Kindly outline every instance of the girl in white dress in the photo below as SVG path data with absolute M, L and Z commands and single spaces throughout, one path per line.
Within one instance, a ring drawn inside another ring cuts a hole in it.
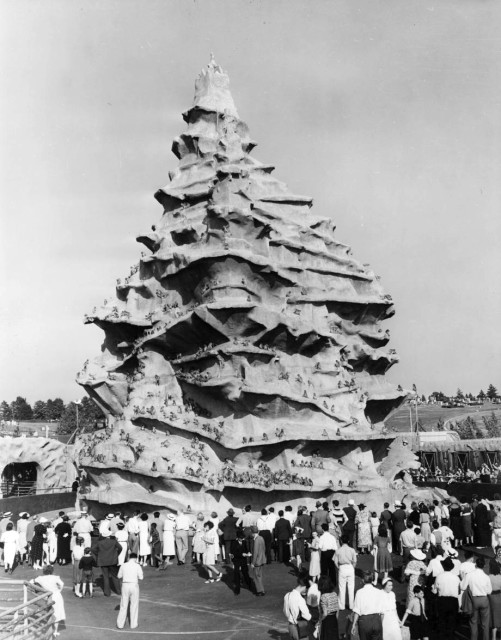
M 316 531 L 312 533 L 312 541 L 309 546 L 310 554 L 309 575 L 313 582 L 317 581 L 321 573 L 320 560 L 319 541 L 319 537 Z
M 81 597 L 80 591 L 81 575 L 81 570 L 79 569 L 79 565 L 80 561 L 84 554 L 83 538 L 77 536 L 75 545 L 72 551 L 73 582 L 74 588 L 74 592 L 77 597 Z
M 209 520 L 213 523 L 216 534 L 216 547 L 215 554 L 218 561 L 222 559 L 222 553 L 225 548 L 221 549 L 219 541 L 219 517 L 217 512 L 212 512 Z
M 47 562 L 51 564 L 55 563 L 57 556 L 57 536 L 54 529 L 52 523 L 47 523 Z
M 117 526 L 117 530 L 115 534 L 116 539 L 122 547 L 122 551 L 120 552 L 117 564 L 120 566 L 125 563 L 126 556 L 128 548 L 128 533 L 123 522 L 119 522 L 116 526 Z
M 54 568 L 50 565 L 43 567 L 43 575 L 38 577 L 34 580 L 32 582 L 47 590 L 52 592 L 53 605 L 55 622 L 55 627 L 54 636 L 58 636 L 60 635 L 58 631 L 59 622 L 65 620 L 65 611 L 63 599 L 61 593 L 65 583 L 57 576 L 53 575 Z
M 20 556 L 20 564 L 22 565 L 26 558 L 27 550 L 27 531 L 29 514 L 26 512 L 20 512 L 20 518 L 17 523 L 17 531 L 19 535 L 18 544 L 18 549 Z
M 395 594 L 393 590 L 393 581 L 389 578 L 383 579 L 383 589 L 381 593 L 381 598 L 384 603 L 383 614 L 383 636 L 384 640 L 402 640 L 402 635 L 399 618 L 397 612 Z
M 204 524 L 204 535 L 203 537 L 206 547 L 203 557 L 203 565 L 206 569 L 210 577 L 204 582 L 209 583 L 219 582 L 222 577 L 222 573 L 219 572 L 215 566 L 216 560 L 216 547 L 218 547 L 218 536 L 217 531 L 214 526 L 213 522 L 209 520 Z M 213 574 L 216 578 L 211 578 Z
M 151 548 L 149 542 L 150 533 L 149 535 L 148 515 L 146 513 L 142 513 L 139 522 L 139 564 L 142 566 L 147 566 L 148 557 L 151 553 Z
M 5 572 L 12 574 L 16 555 L 18 548 L 18 542 L 19 536 L 18 532 L 14 530 L 14 525 L 10 522 L 8 522 L 5 533 L 2 533 L 0 540 L 4 545 L 4 560 Z
M 204 540 L 204 518 L 203 513 L 199 512 L 197 516 L 197 520 L 193 526 L 194 528 L 194 534 L 192 544 L 193 562 L 202 562 L 203 557 L 206 547 Z

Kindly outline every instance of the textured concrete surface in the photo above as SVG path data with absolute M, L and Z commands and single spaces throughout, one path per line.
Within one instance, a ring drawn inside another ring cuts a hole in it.
M 86 363 L 76 379 L 110 416 L 108 430 L 79 439 L 76 457 L 92 479 L 88 499 L 104 504 L 138 503 L 209 510 L 215 507 L 240 507 L 250 501 L 258 507 L 287 501 L 293 504 L 348 492 L 369 504 L 406 487 L 394 479 L 399 471 L 416 463 L 413 455 L 387 432 L 383 420 L 403 401 L 407 392 L 390 384 L 383 375 L 398 359 L 382 323 L 394 313 L 392 300 L 369 265 L 356 261 L 349 247 L 336 239 L 334 220 L 313 214 L 311 197 L 292 194 L 285 184 L 272 177 L 274 166 L 260 162 L 249 155 L 254 146 L 247 125 L 239 119 L 225 72 L 212 60 L 196 80 L 194 104 L 183 115 L 188 129 L 172 143 L 179 167 L 169 173 L 170 183 L 154 195 L 165 209 L 160 221 L 137 239 L 148 249 L 126 277 L 118 279 L 115 293 L 87 315 L 85 321 L 99 326 L 106 333 L 100 356 Z

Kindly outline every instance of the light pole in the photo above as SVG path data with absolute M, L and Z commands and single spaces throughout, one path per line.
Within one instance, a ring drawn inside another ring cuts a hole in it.
M 80 406 L 82 402 L 81 400 L 78 400 L 74 402 L 76 409 L 76 429 L 78 433 L 79 427 L 79 406 Z

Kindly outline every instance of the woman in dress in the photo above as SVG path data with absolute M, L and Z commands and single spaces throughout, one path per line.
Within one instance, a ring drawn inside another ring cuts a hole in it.
M 192 561 L 194 563 L 201 563 L 203 558 L 203 554 L 205 551 L 205 543 L 203 539 L 204 535 L 204 518 L 203 513 L 199 512 L 196 520 L 193 526 L 194 532 L 192 543 L 192 552 L 193 556 Z
M 52 523 L 48 522 L 46 527 L 46 531 L 47 539 L 44 547 L 46 558 L 47 563 L 52 564 L 56 563 L 57 556 L 58 538 L 56 534 Z
M 309 575 L 312 581 L 314 582 L 318 581 L 321 572 L 320 563 L 319 538 L 318 534 L 316 531 L 312 533 L 312 540 L 309 546 L 310 552 Z
M 47 530 L 45 524 L 48 522 L 46 518 L 42 517 L 34 528 L 34 533 L 31 544 L 31 554 L 33 569 L 37 570 L 42 569 L 44 562 L 43 563 L 44 555 L 44 543 L 47 539 L 46 532 Z
M 115 537 L 117 541 L 121 546 L 122 549 L 119 555 L 117 564 L 120 566 L 125 563 L 128 546 L 128 534 L 125 528 L 125 524 L 122 522 L 118 522 L 116 526 L 117 526 L 117 530 L 115 534 Z
M 407 604 L 408 606 L 414 596 L 414 587 L 419 586 L 421 587 L 425 585 L 426 579 L 426 565 L 424 561 L 426 557 L 425 553 L 418 549 L 411 549 L 410 554 L 412 559 L 407 565 L 404 572 L 405 576 L 409 576 L 409 579 L 407 595 Z
M 460 505 L 458 501 L 455 497 L 451 497 L 450 502 L 449 511 L 450 529 L 453 531 L 454 547 L 457 547 L 462 544 L 463 539 L 464 535 L 462 523 L 462 510 Z
M 430 516 L 428 507 L 424 503 L 420 503 L 420 518 L 419 523 L 420 521 L 421 534 L 425 542 L 429 543 L 431 534 L 430 520 Z
M 321 576 L 319 580 L 318 586 L 320 594 L 319 611 L 319 620 L 320 630 L 318 636 L 319 640 L 338 640 L 339 636 L 338 623 L 338 618 L 339 606 L 338 597 L 334 590 L 334 586 L 331 580 L 328 576 Z
M 461 515 L 463 535 L 464 542 L 468 545 L 473 545 L 473 537 L 472 514 L 472 507 L 467 501 L 465 497 L 461 497 L 461 505 L 462 511 Z
M 53 575 L 54 568 L 50 565 L 46 565 L 43 570 L 43 575 L 38 577 L 34 580 L 32 582 L 52 593 L 54 616 L 54 624 L 55 628 L 53 636 L 59 636 L 58 627 L 60 622 L 65 620 L 65 610 L 62 595 L 62 591 L 64 584 L 60 577 Z
M 395 594 L 393 588 L 393 581 L 389 578 L 387 578 L 382 581 L 383 589 L 381 595 L 383 603 L 383 640 L 402 640 L 402 634 L 400 624 L 400 620 L 397 613 L 396 600 Z
M 149 535 L 148 516 L 146 513 L 142 513 L 140 517 L 139 524 L 139 564 L 142 566 L 147 566 L 148 557 L 151 553 L 151 548 L 149 542 Z
M 3 544 L 4 560 L 5 573 L 12 574 L 14 566 L 16 555 L 18 548 L 19 534 L 14 528 L 13 522 L 9 522 L 6 527 L 6 531 L 1 534 L 0 540 Z
M 77 536 L 76 540 L 75 545 L 72 550 L 73 579 L 73 586 L 74 592 L 76 597 L 81 597 L 80 589 L 81 579 L 81 570 L 79 569 L 79 565 L 80 561 L 84 555 L 83 538 Z
M 163 528 L 162 551 L 164 561 L 161 569 L 165 570 L 168 565 L 172 564 L 171 558 L 175 556 L 176 552 L 175 547 L 175 518 L 174 514 L 170 513 L 165 520 Z
M 19 535 L 18 542 L 18 549 L 20 556 L 20 564 L 23 565 L 27 552 L 28 541 L 27 540 L 27 531 L 29 514 L 26 512 L 22 512 L 19 514 L 20 518 L 17 523 L 17 531 Z
M 157 524 L 153 522 L 150 527 L 150 537 L 149 541 L 151 546 L 151 565 L 155 567 L 159 567 L 163 560 L 161 553 L 161 545 L 160 536 L 157 528 Z
M 57 536 L 57 562 L 61 565 L 65 565 L 71 563 L 71 550 L 70 548 L 72 531 L 71 526 L 69 523 L 69 517 L 65 515 L 55 529 L 55 533 Z
M 216 559 L 216 550 L 219 546 L 218 541 L 218 535 L 213 522 L 210 520 L 204 524 L 204 534 L 203 539 L 206 546 L 203 556 L 203 565 L 209 574 L 209 578 L 204 582 L 209 583 L 219 582 L 222 577 L 222 573 L 215 567 Z M 212 577 L 214 574 L 215 578 Z
M 378 534 L 374 540 L 374 584 L 376 585 L 378 581 L 378 574 L 383 573 L 383 581 L 388 578 L 388 573 L 393 570 L 393 567 L 391 555 L 389 548 L 390 539 L 388 537 L 388 531 L 385 525 L 381 524 L 378 529 Z
M 369 513 L 364 504 L 359 504 L 358 506 L 359 510 L 354 521 L 357 527 L 357 544 L 361 554 L 365 553 L 369 553 L 372 543 L 371 529 Z

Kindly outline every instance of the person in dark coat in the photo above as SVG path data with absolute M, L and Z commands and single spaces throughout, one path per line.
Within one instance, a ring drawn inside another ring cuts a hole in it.
M 306 541 L 310 542 L 312 538 L 312 522 L 313 516 L 311 516 L 302 508 L 298 508 L 298 515 L 294 523 L 294 527 L 300 527 L 303 531 L 303 537 Z
M 230 548 L 229 557 L 233 563 L 233 573 L 234 591 L 235 595 L 239 595 L 240 593 L 242 578 L 250 591 L 252 587 L 248 569 L 248 558 L 251 557 L 251 551 L 245 537 L 243 530 L 238 530 L 236 534 L 236 539 L 231 541 Z
M 64 515 L 61 522 L 57 525 L 54 531 L 57 536 L 57 548 L 56 561 L 61 565 L 65 565 L 70 563 L 72 559 L 70 546 L 72 534 L 72 529 L 69 523 L 69 516 Z
M 342 530 L 343 534 L 349 536 L 349 545 L 354 548 L 355 546 L 355 539 L 356 527 L 355 520 L 357 513 L 356 509 L 354 507 L 354 500 L 350 499 L 347 506 L 343 510 L 348 520 L 344 524 Z
M 475 522 L 474 526 L 475 532 L 475 545 L 478 547 L 487 547 L 491 545 L 491 531 L 490 522 L 491 522 L 489 510 L 483 502 L 479 502 L 475 508 L 474 514 L 475 516 Z
M 393 537 L 393 552 L 398 553 L 400 538 L 401 533 L 406 529 L 406 521 L 407 519 L 405 510 L 405 506 L 399 502 L 395 502 L 395 510 L 392 516 L 393 527 L 392 531 Z
M 415 527 L 419 527 L 420 523 L 420 514 L 418 506 L 416 502 L 412 502 L 411 507 L 411 511 L 408 517 L 408 520 L 411 521 L 414 526 Z
M 39 523 L 34 526 L 34 534 L 31 543 L 31 555 L 32 565 L 34 569 L 41 569 L 43 566 L 43 555 L 44 557 L 43 545 L 47 538 L 47 529 L 45 525 L 47 518 L 40 518 Z
M 292 537 L 292 530 L 290 522 L 284 516 L 284 511 L 281 509 L 278 513 L 279 517 L 275 525 L 275 538 L 277 543 L 278 553 L 278 562 L 288 563 L 290 559 L 290 550 L 289 543 Z M 310 518 L 306 515 L 306 519 L 309 523 Z
M 100 535 L 98 541 L 91 547 L 91 552 L 96 562 L 96 566 L 100 567 L 103 577 L 103 589 L 104 595 L 108 597 L 111 595 L 110 580 L 115 592 L 120 595 L 121 591 L 120 582 L 118 578 L 118 559 L 123 547 L 118 542 L 115 537 Z
M 234 516 L 234 511 L 231 507 L 227 512 L 227 516 L 223 520 L 219 522 L 219 528 L 223 533 L 223 539 L 225 550 L 225 557 L 228 563 L 229 561 L 229 556 L 230 552 L 231 542 L 237 539 L 237 529 L 236 525 L 238 518 Z

